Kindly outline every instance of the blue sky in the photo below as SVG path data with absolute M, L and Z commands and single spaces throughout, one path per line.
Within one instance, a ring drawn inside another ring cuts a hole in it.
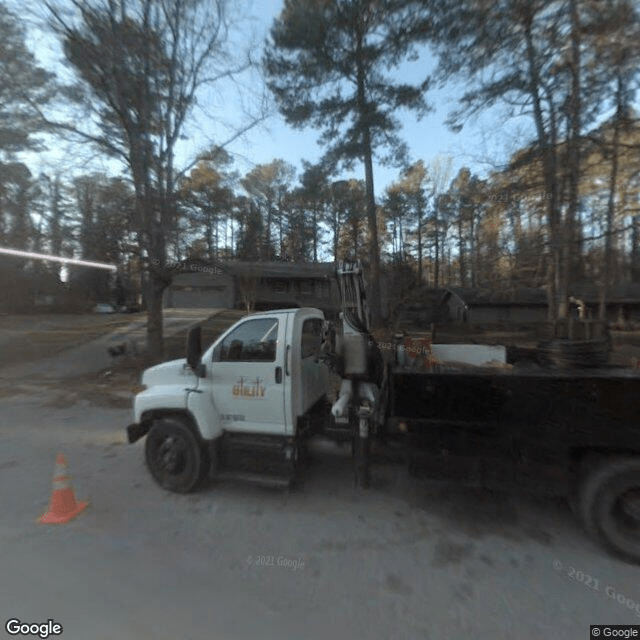
M 444 123 L 449 111 L 454 109 L 461 87 L 449 87 L 431 90 L 426 96 L 435 109 L 418 122 L 412 113 L 399 113 L 403 126 L 401 136 L 408 143 L 412 162 L 421 158 L 426 164 L 440 154 L 451 156 L 454 174 L 463 166 L 469 166 L 474 171 L 483 175 L 498 166 L 517 148 L 516 139 L 520 145 L 523 139 L 513 134 L 514 127 L 502 120 L 498 111 L 494 110 L 475 122 L 468 122 L 459 134 L 452 133 Z M 251 132 L 244 140 L 232 145 L 231 150 L 254 163 L 268 162 L 274 158 L 280 157 L 300 168 L 302 159 L 314 161 L 321 157 L 323 150 L 317 143 L 319 131 L 310 128 L 302 131 L 290 128 L 279 115 L 275 115 L 261 129 Z M 283 6 L 282 0 L 256 0 L 252 6 L 260 42 L 264 41 L 269 29 Z M 426 50 L 419 61 L 404 66 L 400 71 L 404 77 L 417 80 L 436 63 Z M 398 177 L 399 169 L 384 166 L 377 162 L 374 168 L 377 194 L 381 194 L 386 186 Z M 354 177 L 363 178 L 363 170 L 360 166 L 353 173 Z M 239 167 L 243 161 L 239 157 Z
M 444 124 L 447 114 L 454 106 L 461 89 L 453 85 L 429 91 L 426 98 L 435 109 L 418 122 L 412 113 L 398 114 L 403 124 L 402 138 L 408 142 L 412 161 L 422 159 L 426 164 L 440 154 L 452 157 L 452 177 L 463 165 L 482 175 L 499 166 L 524 140 L 522 132 L 517 130 L 515 123 L 507 123 L 495 109 L 473 122 L 468 122 L 460 133 L 454 135 Z M 236 161 L 235 168 L 243 174 L 257 164 L 281 158 L 292 164 L 300 171 L 302 160 L 317 161 L 324 150 L 316 143 L 320 132 L 311 128 L 301 131 L 290 128 L 278 114 L 274 113 L 268 120 L 228 146 Z M 186 131 L 188 138 L 178 150 L 178 164 L 187 164 L 211 142 L 219 143 L 229 137 L 229 132 L 237 125 L 240 108 L 235 89 L 229 88 L 203 101 L 203 109 L 198 112 Z M 57 143 L 48 152 L 28 157 L 34 172 L 56 170 L 62 160 L 71 172 L 84 172 L 89 166 L 107 170 L 115 168 L 88 149 Z M 251 36 L 259 46 L 263 43 L 274 20 L 282 8 L 283 0 L 248 0 L 250 20 L 242 20 L 242 29 L 237 37 L 243 40 Z M 45 66 L 59 70 L 55 62 L 62 57 L 55 39 L 33 30 L 28 44 Z M 420 78 L 435 63 L 426 50 L 419 61 L 405 65 L 393 73 L 408 80 Z M 374 167 L 377 196 L 381 196 L 386 186 L 398 177 L 398 169 L 381 165 L 378 161 Z M 256 76 L 243 78 L 242 82 L 249 87 L 258 87 L 260 79 Z M 352 177 L 363 178 L 363 167 L 356 167 Z M 205 111 L 216 115 L 214 121 L 204 116 Z M 231 10 L 238 9 L 239 3 L 230 3 Z

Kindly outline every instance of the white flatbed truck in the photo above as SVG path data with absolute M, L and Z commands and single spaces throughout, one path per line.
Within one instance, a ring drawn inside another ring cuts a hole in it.
M 437 364 L 419 372 L 404 365 L 399 344 L 393 362 L 385 362 L 370 332 L 360 265 L 340 264 L 337 273 L 343 309 L 338 327 L 326 322 L 321 310 L 309 308 L 289 309 L 253 314 L 242 318 L 203 352 L 199 327 L 189 331 L 186 358 L 150 367 L 141 378 L 145 390 L 135 396 L 134 423 L 127 427 L 129 443 L 146 436 L 145 459 L 152 476 L 164 489 L 189 493 L 208 476 L 238 478 L 286 487 L 295 478 L 305 445 L 315 434 L 352 443 L 357 483 L 366 487 L 369 482 L 371 441 L 400 443 L 411 473 L 481 483 L 515 479 L 566 496 L 585 528 L 611 551 L 633 562 L 640 559 L 640 375 L 620 369 L 547 370 Z M 339 391 L 332 404 L 327 400 L 331 370 L 340 376 Z M 469 345 L 470 360 L 477 364 L 477 345 Z M 458 344 L 451 350 L 458 362 L 465 354 Z M 446 360 L 446 348 L 439 344 L 440 360 Z

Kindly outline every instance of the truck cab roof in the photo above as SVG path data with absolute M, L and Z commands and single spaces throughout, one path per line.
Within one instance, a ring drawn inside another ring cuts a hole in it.
M 301 307 L 299 308 L 291 308 L 277 309 L 266 311 L 262 311 L 250 313 L 247 317 L 257 318 L 262 317 L 266 317 L 271 316 L 275 314 L 292 314 L 307 313 L 311 312 L 315 315 L 318 313 L 322 313 L 322 311 L 316 308 L 310 307 Z

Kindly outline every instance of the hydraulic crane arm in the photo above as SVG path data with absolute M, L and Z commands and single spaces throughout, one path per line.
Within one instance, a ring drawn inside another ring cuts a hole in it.
M 328 360 L 342 379 L 338 398 L 331 409 L 336 421 L 348 421 L 352 429 L 357 483 L 366 487 L 369 483 L 369 462 L 370 438 L 376 427 L 374 417 L 379 415 L 378 407 L 384 369 L 382 357 L 370 330 L 370 319 L 362 267 L 360 262 L 339 262 L 336 273 L 340 297 L 340 320 L 337 327 L 331 326 L 327 327 L 326 340 Z
M 369 309 L 367 304 L 363 274 L 361 265 L 359 261 L 354 263 L 342 261 L 337 264 L 336 277 L 339 284 L 341 312 L 344 321 L 352 331 L 369 334 L 370 322 Z

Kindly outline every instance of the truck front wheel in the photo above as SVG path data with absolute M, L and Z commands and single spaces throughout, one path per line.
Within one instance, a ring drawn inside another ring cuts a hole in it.
M 145 446 L 145 456 L 147 465 L 151 474 L 159 485 L 167 490 L 179 493 L 187 493 L 195 489 L 205 476 L 207 468 L 205 453 L 194 435 L 188 427 L 178 419 L 172 418 L 164 418 L 155 422 L 148 433 Z
M 580 487 L 577 504 L 578 513 L 583 524 L 588 532 L 616 555 L 636 563 L 640 562 L 640 458 L 630 457 L 603 459 L 588 470 Z

